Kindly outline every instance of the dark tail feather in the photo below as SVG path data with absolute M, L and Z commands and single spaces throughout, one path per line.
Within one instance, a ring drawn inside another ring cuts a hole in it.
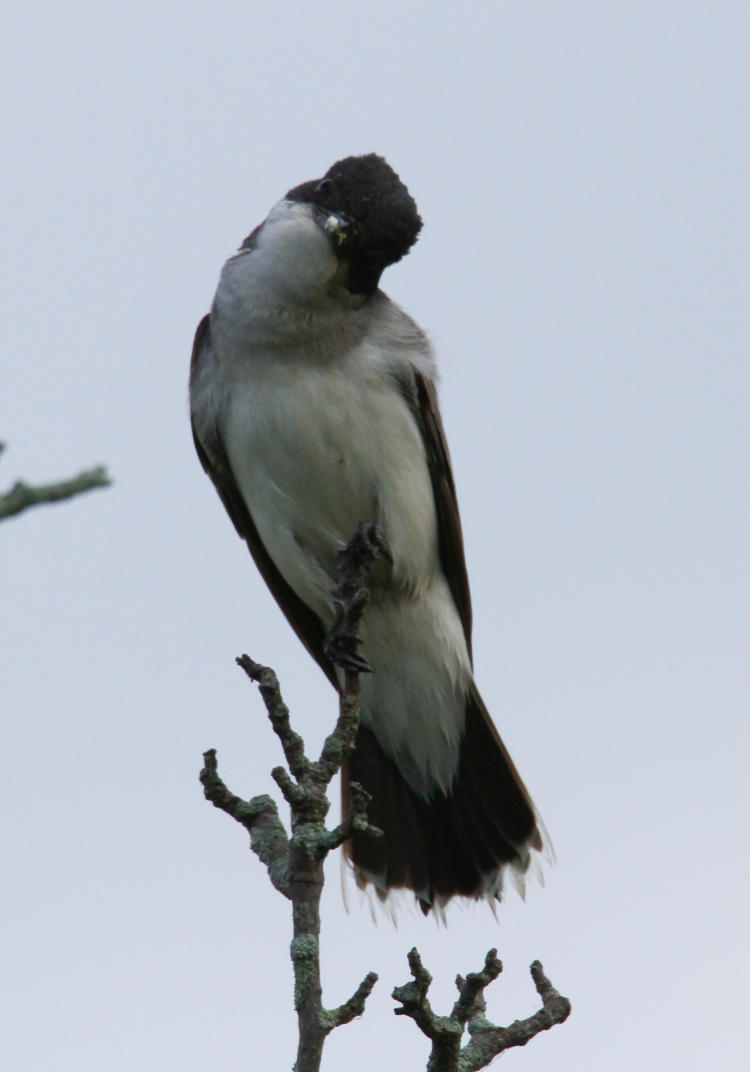
M 505 866 L 522 874 L 528 868 L 531 850 L 542 850 L 543 844 L 533 804 L 474 685 L 467 698 L 466 721 L 456 777 L 448 796 L 437 790 L 429 800 L 415 794 L 401 776 L 393 760 L 384 753 L 372 731 L 361 727 L 342 780 L 344 808 L 348 812 L 348 781 L 358 781 L 373 797 L 369 810 L 370 822 L 384 831 L 383 839 L 356 834 L 346 847 L 360 887 L 372 881 L 379 896 L 384 899 L 390 889 L 406 888 L 413 890 L 425 914 L 434 906 L 442 907 L 452 896 L 500 898 Z

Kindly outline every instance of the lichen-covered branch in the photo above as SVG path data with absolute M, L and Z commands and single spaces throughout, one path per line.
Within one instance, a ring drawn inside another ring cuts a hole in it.
M 460 995 L 454 1005 L 451 1016 L 464 1025 L 474 1020 L 485 1012 L 486 1004 L 484 997 L 484 989 L 499 976 L 503 969 L 502 963 L 497 956 L 497 949 L 491 949 L 486 955 L 484 968 L 480 972 L 468 974 L 465 979 L 461 976 L 457 976 L 456 983 Z
M 236 661 L 252 681 L 257 682 L 273 729 L 280 740 L 287 766 L 274 768 L 272 774 L 291 810 L 291 837 L 287 833 L 272 799 L 264 795 L 245 801 L 231 793 L 219 776 L 215 750 L 206 751 L 201 778 L 206 798 L 242 825 L 250 833 L 251 847 L 263 862 L 275 887 L 293 902 L 293 936 L 290 949 L 294 973 L 294 1004 L 298 1015 L 299 1043 L 294 1072 L 319 1072 L 325 1039 L 329 1032 L 361 1015 L 378 976 L 368 973 L 348 1000 L 331 1010 L 323 1007 L 320 974 L 320 899 L 324 880 L 323 863 L 328 853 L 343 844 L 355 832 L 383 836 L 368 820 L 369 795 L 358 783 L 352 783 L 348 817 L 338 826 L 328 830 L 325 821 L 329 810 L 328 787 L 354 745 L 359 723 L 360 674 L 371 670 L 357 650 L 360 643 L 357 633 L 368 596 L 364 581 L 376 557 L 389 555 L 378 530 L 374 525 L 363 525 L 340 556 L 335 623 L 326 644 L 326 654 L 341 670 L 339 713 L 335 728 L 325 741 L 317 761 L 307 757 L 302 739 L 292 728 L 275 673 L 244 654 Z M 495 950 L 488 952 L 482 971 L 456 979 L 459 994 L 449 1016 L 436 1015 L 427 997 L 431 979 L 415 948 L 408 954 L 412 980 L 392 993 L 401 1006 L 394 1011 L 412 1018 L 432 1043 L 427 1072 L 472 1072 L 485 1067 L 504 1049 L 524 1045 L 538 1033 L 568 1018 L 571 1004 L 553 989 L 537 961 L 530 967 L 543 1007 L 531 1017 L 500 1028 L 486 1020 L 485 988 L 503 971 Z M 470 1041 L 461 1045 L 466 1030 Z
M 111 481 L 104 467 L 99 466 L 82 472 L 70 479 L 46 485 L 31 485 L 18 481 L 6 492 L 0 495 L 0 521 L 16 515 L 33 506 L 52 503 L 68 499 L 91 490 L 109 486 Z M 0 444 L 0 454 L 5 449 L 4 444 Z
M 402 986 L 394 988 L 392 996 L 402 1006 L 393 1011 L 398 1015 L 406 1015 L 413 1019 L 420 1029 L 433 1043 L 427 1067 L 429 1072 L 456 1072 L 464 1025 L 450 1017 L 435 1015 L 427 996 L 432 977 L 424 966 L 415 947 L 408 953 L 408 960 L 413 979 Z
M 343 670 L 338 719 L 333 732 L 327 737 L 317 762 L 306 757 L 303 739 L 293 730 L 274 671 L 243 655 L 236 662 L 259 687 L 271 724 L 281 743 L 288 768 L 276 767 L 271 773 L 290 807 L 292 832 L 289 838 L 271 798 L 262 796 L 246 802 L 232 794 L 218 776 L 215 750 L 206 751 L 201 778 L 206 798 L 245 827 L 250 834 L 252 848 L 266 866 L 274 886 L 291 899 L 293 907 L 293 937 L 290 949 L 294 972 L 294 1001 L 299 1023 L 299 1042 L 295 1072 L 318 1072 L 325 1038 L 330 1031 L 361 1014 L 378 976 L 370 971 L 347 1002 L 333 1009 L 325 1009 L 322 1002 L 319 943 L 320 925 L 319 907 L 324 878 L 322 865 L 328 852 L 342 844 L 355 831 L 369 831 L 373 837 L 382 833 L 367 823 L 368 794 L 359 786 L 353 787 L 350 816 L 332 831 L 324 824 L 330 806 L 326 789 L 355 743 L 359 720 L 359 674 L 369 668 L 356 650 L 360 641 L 356 634 L 369 595 L 364 585 L 367 573 L 383 547 L 382 538 L 374 525 L 363 525 L 338 558 L 339 578 L 336 621 L 328 640 L 327 653 Z
M 309 763 L 304 752 L 304 743 L 301 737 L 291 728 L 288 708 L 283 700 L 277 676 L 271 668 L 260 665 L 245 654 L 237 658 L 236 662 L 245 672 L 251 680 L 258 684 L 271 724 L 281 743 L 290 772 L 298 780 L 303 779 L 309 771 Z
M 486 1019 L 485 988 L 498 977 L 503 968 L 494 948 L 488 952 L 483 970 L 456 979 L 459 995 L 449 1016 L 440 1016 L 434 1013 L 427 996 L 432 979 L 415 948 L 407 955 L 413 980 L 393 990 L 393 997 L 400 1005 L 394 1013 L 412 1018 L 432 1044 L 426 1072 L 477 1072 L 488 1065 L 504 1050 L 525 1045 L 538 1034 L 567 1019 L 571 1010 L 570 1002 L 556 991 L 544 974 L 541 962 L 535 961 L 531 966 L 531 973 L 543 1007 L 526 1019 L 514 1022 L 507 1027 L 498 1027 Z M 465 1028 L 470 1036 L 469 1043 L 460 1047 Z
M 474 1024 L 469 1020 L 468 1029 L 471 1039 L 462 1052 L 463 1063 L 460 1067 L 460 1072 L 474 1072 L 485 1067 L 500 1053 L 509 1048 L 524 1046 L 540 1033 L 564 1022 L 571 1013 L 571 1004 L 569 999 L 559 994 L 547 978 L 539 961 L 534 961 L 530 967 L 530 972 L 537 991 L 542 1000 L 542 1008 L 526 1019 L 514 1021 L 506 1028 L 496 1027 L 478 1018 Z
M 199 776 L 204 789 L 204 795 L 214 806 L 227 813 L 244 827 L 250 835 L 252 849 L 267 868 L 272 883 L 286 898 L 290 896 L 288 879 L 289 849 L 289 840 L 275 803 L 268 795 L 261 795 L 245 801 L 230 792 L 218 774 L 216 751 L 212 748 L 204 754 L 204 766 Z
M 369 996 L 378 978 L 376 972 L 369 972 L 360 984 L 354 994 L 343 1004 L 332 1010 L 323 1010 L 322 1019 L 328 1031 L 348 1023 L 353 1019 L 363 1014 L 366 1000 Z
M 349 785 L 350 793 L 350 813 L 346 820 L 332 830 L 327 832 L 321 837 L 320 850 L 325 854 L 340 846 L 355 833 L 366 833 L 373 837 L 383 837 L 383 831 L 368 822 L 368 805 L 372 797 L 358 782 L 351 781 Z

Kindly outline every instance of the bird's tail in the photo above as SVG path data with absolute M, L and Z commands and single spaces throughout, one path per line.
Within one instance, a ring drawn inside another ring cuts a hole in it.
M 358 781 L 371 796 L 369 822 L 384 831 L 382 839 L 356 833 L 345 847 L 360 887 L 372 883 L 381 900 L 393 889 L 405 888 L 413 891 L 425 915 L 433 908 L 441 909 L 451 897 L 500 899 L 505 870 L 510 867 L 521 879 L 529 865 L 532 852 L 544 849 L 540 822 L 530 797 L 473 683 L 467 697 L 465 725 L 456 775 L 447 796 L 438 788 L 428 799 L 416 794 L 402 777 L 395 762 L 384 752 L 371 730 L 360 726 L 355 748 L 344 769 L 342 780 L 344 812 L 348 812 L 349 782 Z

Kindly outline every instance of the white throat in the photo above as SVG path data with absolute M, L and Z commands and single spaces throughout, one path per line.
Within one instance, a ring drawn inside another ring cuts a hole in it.
M 241 289 L 245 296 L 261 297 L 280 305 L 315 305 L 325 298 L 340 273 L 340 264 L 328 238 L 315 220 L 312 205 L 282 200 L 275 205 L 259 233 L 255 249 L 242 251 L 227 262 L 222 273 L 220 288 Z

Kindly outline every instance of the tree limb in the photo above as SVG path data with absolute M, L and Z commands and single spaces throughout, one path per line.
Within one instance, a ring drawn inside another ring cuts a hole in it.
M 432 1042 L 426 1072 L 478 1072 L 506 1049 L 525 1045 L 538 1034 L 566 1020 L 571 1010 L 570 1002 L 556 991 L 544 974 L 541 963 L 534 960 L 530 970 L 538 993 L 542 999 L 542 1008 L 526 1019 L 514 1022 L 506 1028 L 496 1026 L 486 1019 L 485 989 L 503 970 L 495 949 L 488 951 L 482 971 L 457 978 L 456 983 L 460 994 L 449 1017 L 437 1016 L 432 1009 L 427 996 L 432 979 L 415 948 L 407 955 L 413 980 L 394 989 L 392 997 L 402 1006 L 394 1010 L 396 1014 L 409 1016 Z M 462 1049 L 461 1042 L 465 1027 L 470 1035 L 470 1040 Z
M 250 835 L 252 849 L 266 867 L 273 886 L 288 898 L 290 893 L 287 875 L 289 860 L 289 844 L 287 834 L 274 801 L 264 794 L 245 801 L 230 792 L 218 774 L 218 767 L 215 749 L 210 749 L 204 755 L 204 766 L 199 776 L 204 789 L 204 797 L 244 826 Z
M 243 654 L 236 662 L 258 686 L 273 730 L 279 738 L 289 770 L 278 766 L 271 773 L 290 807 L 292 832 L 289 839 L 271 798 L 261 796 L 245 802 L 230 792 L 218 776 L 215 750 L 206 751 L 200 777 L 206 798 L 245 827 L 251 836 L 251 847 L 265 864 L 274 886 L 291 899 L 293 906 L 293 937 L 290 948 L 294 972 L 294 1001 L 299 1023 L 299 1042 L 295 1072 L 319 1072 L 324 1040 L 330 1031 L 361 1015 L 378 976 L 370 971 L 347 1002 L 333 1009 L 323 1008 L 319 950 L 320 916 L 319 907 L 323 884 L 323 862 L 328 853 L 343 843 L 355 831 L 369 831 L 374 837 L 382 834 L 367 823 L 368 794 L 359 786 L 353 787 L 350 817 L 331 831 L 324 824 L 330 806 L 326 790 L 354 745 L 359 722 L 359 673 L 363 665 L 355 650 L 360 641 L 356 634 L 369 595 L 363 583 L 369 570 L 384 545 L 376 526 L 363 525 L 338 558 L 337 618 L 328 640 L 330 651 L 344 671 L 337 724 L 324 743 L 319 759 L 313 762 L 306 756 L 302 739 L 292 728 L 275 672 Z
M 33 486 L 20 481 L 15 483 L 9 490 L 0 496 L 0 521 L 16 515 L 33 506 L 52 503 L 68 499 L 93 489 L 111 486 L 111 481 L 104 467 L 99 466 L 82 472 L 70 479 L 50 484 Z M 0 454 L 5 449 L 5 445 L 0 443 Z

